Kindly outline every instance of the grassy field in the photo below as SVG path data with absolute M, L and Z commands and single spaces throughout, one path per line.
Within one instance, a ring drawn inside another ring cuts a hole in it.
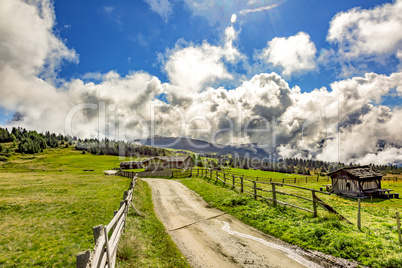
M 154 207 L 152 201 L 152 193 L 146 182 L 139 179 L 134 189 L 133 198 L 133 203 L 139 211 L 142 216 L 137 216 L 133 210 L 131 209 L 128 215 L 125 232 L 119 244 L 117 255 L 118 260 L 117 267 L 190 267 L 185 258 L 167 233 L 163 225 L 158 219 L 154 211 Z
M 106 224 L 112 219 L 113 211 L 118 209 L 119 203 L 123 197 L 123 191 L 128 188 L 131 179 L 114 176 L 104 176 L 103 171 L 117 166 L 120 162 L 119 157 L 109 156 L 96 156 L 82 153 L 71 148 L 65 149 L 50 149 L 43 153 L 35 155 L 25 155 L 15 154 L 11 156 L 7 162 L 0 162 L 0 230 L 0 267 L 70 267 L 75 265 L 75 257 L 78 252 L 93 248 L 94 244 L 93 240 L 92 227 L 99 224 Z M 83 171 L 86 169 L 95 171 Z
M 313 214 L 280 205 L 277 209 L 267 205 L 263 202 L 253 200 L 251 196 L 237 193 L 228 187 L 222 187 L 221 183 L 214 184 L 215 180 L 208 182 L 199 178 L 182 181 L 184 184 L 201 195 L 207 202 L 233 215 L 254 227 L 286 241 L 309 249 L 318 250 L 332 255 L 356 260 L 367 266 L 380 267 L 402 267 L 402 248 L 398 241 L 397 235 L 395 213 L 402 208 L 402 199 L 374 199 L 372 205 L 370 199 L 363 200 L 362 207 L 362 231 L 358 230 L 356 226 L 357 203 L 355 199 L 345 198 L 334 195 L 329 196 L 320 194 L 319 197 L 332 206 L 341 214 L 349 220 L 352 224 L 340 220 L 335 216 L 320 208 L 318 211 L 319 217 L 314 218 Z M 278 200 L 284 201 L 304 207 L 312 209 L 312 203 L 289 196 L 278 195 Z M 311 192 L 282 186 L 279 190 L 311 198 Z M 383 188 L 393 189 L 397 192 L 402 193 L 402 182 L 383 182 Z M 301 185 L 308 188 L 319 189 L 325 182 L 309 182 Z M 274 174 L 266 174 L 271 177 Z

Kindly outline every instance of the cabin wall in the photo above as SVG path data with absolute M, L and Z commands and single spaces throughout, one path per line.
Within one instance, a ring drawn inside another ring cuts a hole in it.
M 332 179 L 332 188 L 334 193 L 349 196 L 359 196 L 363 195 L 362 191 L 367 190 L 380 189 L 378 184 L 380 179 L 374 179 L 360 182 L 353 177 L 345 172 L 341 172 L 331 177 Z
M 368 190 L 379 189 L 379 188 L 375 180 L 371 181 L 367 181 L 362 184 L 363 188 L 363 190 Z
M 358 196 L 359 194 L 359 190 L 358 181 L 355 180 L 346 173 L 345 172 L 341 172 L 341 173 L 336 174 L 336 176 L 332 178 L 332 188 L 334 192 L 334 193 L 339 194 L 351 196 Z
M 144 163 L 143 165 L 146 171 L 160 170 L 163 169 L 165 161 L 164 161 L 157 159 L 153 159 Z

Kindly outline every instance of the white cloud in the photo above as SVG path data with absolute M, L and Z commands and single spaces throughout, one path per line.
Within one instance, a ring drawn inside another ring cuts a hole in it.
M 331 83 L 331 90 L 324 88 L 302 93 L 299 87 L 290 88 L 287 82 L 276 73 L 261 73 L 242 81 L 241 85 L 229 90 L 223 87 L 213 88 L 212 83 L 233 77 L 229 67 L 245 58 L 233 44 L 238 35 L 232 26 L 225 29 L 222 45 L 213 46 L 206 41 L 198 45 L 183 43 L 167 53 L 165 66 L 170 82 L 162 84 L 158 78 L 143 72 L 134 72 L 122 77 L 116 70 L 105 73 L 90 73 L 57 87 L 51 81 L 41 78 L 40 74 L 49 70 L 53 73 L 62 59 L 77 60 L 75 52 L 67 48 L 53 33 L 54 17 L 53 10 L 48 1 L 41 2 L 40 9 L 43 16 L 39 16 L 39 7 L 19 1 L 2 1 L 0 5 L 2 20 L 0 24 L 0 95 L 0 106 L 10 111 L 18 112 L 21 121 L 8 123 L 41 131 L 64 132 L 65 121 L 71 111 L 83 104 L 91 104 L 95 109 L 80 109 L 70 118 L 74 134 L 83 137 L 111 134 L 111 138 L 124 138 L 131 139 L 145 137 L 153 131 L 155 135 L 175 136 L 184 135 L 222 143 L 243 143 L 254 142 L 267 145 L 271 149 L 287 157 L 315 157 L 320 159 L 346 162 L 386 164 L 390 162 L 402 164 L 400 130 L 402 126 L 402 110 L 381 105 L 381 98 L 391 91 L 402 92 L 402 73 L 394 73 L 388 76 L 369 73 L 363 76 Z M 314 47 L 307 34 L 300 33 L 294 37 L 273 39 L 264 51 L 268 54 L 264 59 L 283 68 L 284 75 L 313 69 Z M 288 46 L 292 57 L 288 59 L 294 66 L 287 65 L 279 45 Z M 339 130 L 338 140 L 329 130 L 334 130 L 333 123 L 338 124 Z M 166 94 L 170 103 L 161 102 L 156 98 L 162 93 Z M 183 131 L 186 124 L 205 131 Z M 266 128 L 266 132 L 251 131 L 245 132 L 246 127 L 256 130 Z M 113 136 L 117 131 L 124 132 L 125 136 Z M 124 121 L 122 129 L 113 124 Z M 99 128 L 101 121 L 105 119 L 105 128 Z M 233 133 L 224 130 L 232 126 Z M 84 81 L 90 78 L 96 82 Z
M 10 68 L 17 69 L 25 75 L 37 74 L 41 74 L 46 77 L 53 77 L 63 60 L 78 62 L 78 56 L 75 51 L 66 47 L 64 43 L 55 36 L 52 31 L 55 17 L 51 2 L 47 0 L 39 1 L 35 1 L 35 5 L 26 4 L 26 2 L 17 0 L 18 1 L 0 1 L 0 16 L 2 19 L 0 25 L 0 69 L 5 68 L 6 64 Z
M 329 42 L 338 46 L 338 52 L 343 57 L 350 59 L 354 59 L 362 55 L 380 55 L 395 54 L 401 47 L 402 43 L 402 1 L 398 0 L 391 4 L 385 4 L 370 10 L 363 10 L 355 8 L 348 11 L 339 13 L 332 19 L 328 33 L 327 38 Z
M 239 14 L 244 15 L 248 14 L 249 13 L 259 12 L 263 11 L 267 11 L 275 8 L 284 2 L 286 1 L 284 1 L 279 3 L 266 6 L 261 6 L 256 8 L 250 9 L 244 9 L 239 12 Z M 256 2 L 248 2 L 248 5 L 254 4 Z
M 176 50 L 169 56 L 165 66 L 167 73 L 172 84 L 180 87 L 186 90 L 196 92 L 201 90 L 205 84 L 212 83 L 219 79 L 227 79 L 232 77 L 227 70 L 222 60 L 223 55 L 223 51 L 221 48 L 212 46 L 206 42 L 199 46 L 190 45 L 190 46 Z
M 160 15 L 165 22 L 167 22 L 172 12 L 172 6 L 169 0 L 145 0 L 150 6 L 152 10 Z
M 188 44 L 182 40 L 176 44 L 174 49 L 166 52 L 166 60 L 164 68 L 168 75 L 170 81 L 172 85 L 181 88 L 181 92 L 198 92 L 205 88 L 206 85 L 214 84 L 215 82 L 233 78 L 233 76 L 227 69 L 226 63 L 236 63 L 245 57 L 234 47 L 233 42 L 237 38 L 237 34 L 233 27 L 227 27 L 225 30 L 223 44 L 220 46 L 214 46 L 205 41 L 200 45 Z
M 316 68 L 315 60 L 316 48 L 309 35 L 303 32 L 299 32 L 297 35 L 286 38 L 275 38 L 268 42 L 267 47 L 255 56 L 265 62 L 283 69 L 282 74 L 285 76 L 289 76 L 295 73 L 310 71 Z

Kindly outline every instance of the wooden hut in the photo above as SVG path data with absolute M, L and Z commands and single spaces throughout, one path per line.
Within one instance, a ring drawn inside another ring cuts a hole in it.
M 383 174 L 374 170 L 373 170 L 372 166 L 363 166 L 359 167 L 349 167 L 340 169 L 334 172 L 328 174 L 332 180 L 332 190 L 335 194 L 352 197 L 358 197 L 375 196 L 382 195 L 393 190 L 385 189 L 381 189 L 381 182 Z
M 144 161 L 143 165 L 146 171 L 150 171 L 166 169 L 175 169 L 173 168 L 182 169 L 189 168 L 193 167 L 193 162 L 191 156 L 157 156 L 159 157 L 154 157 Z
M 143 168 L 143 165 L 141 161 L 128 161 L 126 162 L 121 162 L 120 164 L 120 168 L 123 169 L 138 169 Z

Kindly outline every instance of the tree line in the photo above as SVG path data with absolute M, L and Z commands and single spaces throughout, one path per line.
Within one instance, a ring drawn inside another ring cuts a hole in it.
M 150 146 L 140 145 L 128 142 L 111 140 L 106 138 L 101 140 L 94 138 L 90 139 L 85 139 L 83 140 L 79 139 L 76 146 L 77 150 L 81 150 L 84 152 L 89 152 L 95 155 L 112 155 L 129 157 L 145 155 L 150 156 L 164 156 L 169 155 L 169 151 L 163 148 L 159 148 Z
M 56 148 L 64 144 L 67 146 L 73 144 L 73 141 L 77 138 L 69 136 L 64 136 L 61 134 L 57 135 L 48 131 L 44 133 L 38 133 L 37 131 L 27 130 L 25 128 L 17 127 L 13 127 L 11 131 L 6 128 L 0 128 L 0 143 L 12 143 L 11 148 L 16 148 L 18 143 L 17 151 L 21 153 L 33 154 L 41 152 L 47 148 Z M 3 149 L 3 146 L 0 148 Z

